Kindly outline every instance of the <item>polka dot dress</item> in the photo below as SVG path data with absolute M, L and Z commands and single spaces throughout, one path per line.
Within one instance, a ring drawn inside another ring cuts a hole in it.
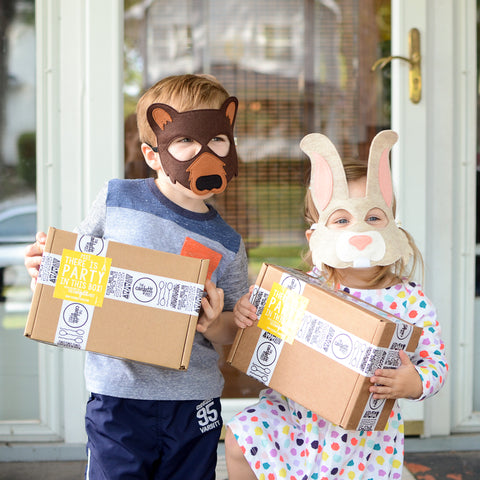
M 323 480 L 357 480 L 402 479 L 404 448 L 403 422 L 397 401 L 384 431 L 365 432 L 344 430 L 271 389 L 267 389 L 261 392 L 258 403 L 237 414 L 228 424 L 257 478 L 261 480 L 273 480 L 277 479 L 300 480 L 314 479 Z M 416 366 L 423 382 L 423 399 L 436 393 L 442 387 L 448 368 L 444 354 L 444 346 L 440 337 L 440 327 L 436 319 L 435 309 L 417 284 L 407 283 L 380 290 L 359 290 L 344 288 L 345 291 L 423 328 L 423 333 L 412 361 Z

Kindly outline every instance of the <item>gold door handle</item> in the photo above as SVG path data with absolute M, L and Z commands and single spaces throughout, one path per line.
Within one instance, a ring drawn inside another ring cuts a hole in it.
M 420 41 L 420 31 L 416 28 L 414 28 L 409 31 L 409 58 L 401 56 L 391 56 L 380 58 L 372 65 L 371 70 L 374 71 L 378 68 L 382 69 L 394 59 L 398 59 L 406 61 L 410 64 L 409 75 L 409 92 L 411 103 L 419 103 L 421 99 L 422 80 L 421 73 L 421 64 Z

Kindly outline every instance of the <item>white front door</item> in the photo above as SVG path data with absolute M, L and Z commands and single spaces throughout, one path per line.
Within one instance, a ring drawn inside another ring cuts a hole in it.
M 480 431 L 480 418 L 473 413 L 472 403 L 475 380 L 473 357 L 475 347 L 473 331 L 474 313 L 476 135 L 476 4 L 473 0 L 445 1 L 413 0 L 392 0 L 392 55 L 408 56 L 408 33 L 413 27 L 420 31 L 422 86 L 421 101 L 416 105 L 409 100 L 409 64 L 395 60 L 392 66 L 392 127 L 400 133 L 399 147 L 394 151 L 393 161 L 401 222 L 413 235 L 423 253 L 426 267 L 424 284 L 426 293 L 436 305 L 450 364 L 454 365 L 444 389 L 436 396 L 423 404 L 426 435 L 447 435 L 453 431 Z M 412 414 L 419 415 L 420 407 L 413 405 Z

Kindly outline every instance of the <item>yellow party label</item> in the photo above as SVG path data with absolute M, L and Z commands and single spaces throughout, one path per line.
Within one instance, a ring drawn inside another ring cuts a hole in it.
M 111 265 L 112 259 L 107 257 L 102 257 L 87 253 L 64 249 L 62 255 L 53 297 L 61 299 L 101 307 L 103 303 Z
M 274 282 L 257 326 L 284 340 L 288 343 L 293 343 L 305 313 L 309 300 L 305 297 L 275 282 Z

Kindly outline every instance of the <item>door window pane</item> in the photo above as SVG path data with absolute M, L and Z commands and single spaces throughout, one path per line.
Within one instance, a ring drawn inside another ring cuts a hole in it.
M 30 282 L 23 263 L 23 252 L 26 244 L 32 243 L 36 233 L 35 161 L 35 0 L 1 0 L 0 5 L 0 421 L 34 420 L 39 418 L 38 371 L 38 344 L 25 338 L 23 334 L 31 298 Z
M 300 139 L 307 133 L 322 132 L 332 139 L 343 158 L 365 161 L 370 142 L 376 132 L 390 126 L 389 67 L 372 73 L 371 67 L 378 58 L 390 54 L 390 1 L 380 0 L 354 0 L 324 1 L 310 0 L 180 0 L 173 2 L 158 0 L 147 2 L 128 0 L 125 4 L 125 112 L 127 121 L 142 91 L 165 76 L 186 73 L 211 73 L 239 100 L 236 130 L 240 162 L 239 175 L 215 201 L 223 217 L 243 236 L 248 251 L 251 283 L 255 278 L 263 261 L 305 269 L 301 254 L 306 250 L 303 202 L 309 170 L 309 161 L 299 148 Z M 223 396 L 252 396 L 257 385 L 240 383 L 247 377 L 230 371 Z

